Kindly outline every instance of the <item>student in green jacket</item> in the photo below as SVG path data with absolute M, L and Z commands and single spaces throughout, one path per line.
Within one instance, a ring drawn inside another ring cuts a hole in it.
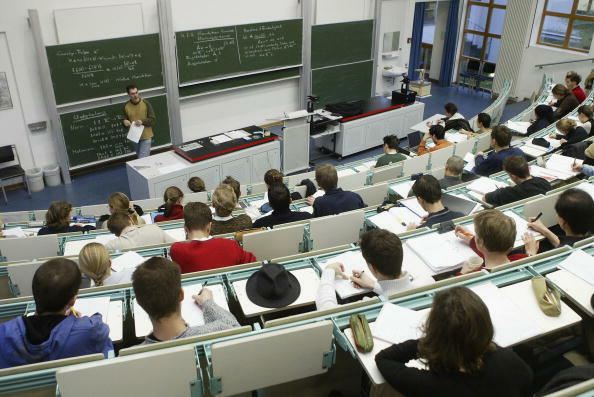
M 399 147 L 399 139 L 394 135 L 388 135 L 383 138 L 383 149 L 385 154 L 378 159 L 376 163 L 375 167 L 380 167 L 405 160 L 407 158 L 402 154 L 397 152 L 397 148 Z

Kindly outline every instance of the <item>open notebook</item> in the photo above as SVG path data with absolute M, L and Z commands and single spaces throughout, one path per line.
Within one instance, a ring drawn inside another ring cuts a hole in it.
M 507 184 L 503 182 L 494 180 L 487 177 L 480 177 L 469 184 L 465 187 L 469 190 L 483 195 L 487 193 L 494 191 L 500 188 L 507 187 Z
M 463 241 L 456 236 L 453 230 L 446 233 L 440 234 L 436 232 L 427 234 L 417 237 L 411 238 L 406 241 L 406 245 L 417 254 L 430 269 L 436 273 L 441 273 L 451 271 L 461 267 L 462 263 L 477 254 Z
M 330 263 L 338 262 L 343 264 L 345 274 L 349 276 L 352 275 L 353 270 L 358 271 L 363 271 L 374 280 L 376 279 L 371 273 L 364 258 L 361 253 L 361 251 L 348 251 L 331 258 L 323 262 L 319 262 L 320 267 L 323 269 Z M 355 287 L 351 281 L 341 278 L 337 276 L 335 280 L 335 288 L 338 295 L 341 299 L 344 299 L 353 296 L 369 292 L 371 289 L 359 288 Z
M 388 211 L 384 211 L 376 215 L 371 216 L 368 221 L 370 221 L 379 228 L 389 231 L 396 234 L 406 232 L 408 223 L 409 224 L 419 225 L 421 222 L 421 218 L 409 209 L 405 207 L 393 207 Z
M 574 176 L 578 175 L 579 173 L 572 170 L 573 164 L 580 165 L 584 162 L 581 160 L 556 154 L 554 154 L 547 160 L 545 168 L 533 165 L 529 167 L 532 176 L 544 177 L 543 178 L 551 181 L 551 178 L 565 180 L 569 179 Z
M 111 267 L 112 270 L 118 272 L 130 267 L 136 267 L 149 259 L 146 258 L 133 251 L 128 251 L 123 254 L 112 260 Z
M 576 250 L 567 258 L 558 265 L 558 267 L 569 272 L 593 286 L 594 286 L 594 257 L 581 250 Z

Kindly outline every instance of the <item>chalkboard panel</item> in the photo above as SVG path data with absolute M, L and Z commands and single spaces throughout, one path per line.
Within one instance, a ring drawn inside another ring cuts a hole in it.
M 365 20 L 351 22 L 319 25 L 312 26 L 311 53 L 312 68 L 318 68 L 327 66 L 336 65 L 368 60 L 372 58 L 373 28 L 373 20 Z
M 319 69 L 312 70 L 312 94 L 320 97 L 318 104 L 322 108 L 325 104 L 345 101 L 369 99 L 371 95 L 371 91 L 373 74 L 373 61 L 366 61 L 357 63 L 342 65 Z
M 302 64 L 302 20 L 298 19 L 232 26 L 177 32 L 176 37 L 176 42 L 179 80 L 181 84 L 209 80 L 214 78 L 237 75 L 247 72 L 278 68 Z
M 125 86 L 129 84 L 135 84 L 141 89 L 159 87 L 163 86 L 163 81 L 159 40 L 159 34 L 149 34 L 130 37 L 48 46 L 46 50 L 57 104 L 61 104 L 125 93 Z
M 219 80 L 187 86 L 179 87 L 179 93 L 180 97 L 185 97 L 209 92 L 216 91 L 259 83 L 300 76 L 300 71 L 298 67 L 296 68 L 292 68 L 247 75 L 227 79 Z
M 60 118 L 70 166 L 72 167 L 125 155 L 133 151 L 133 144 L 126 139 L 128 129 L 122 125 L 124 103 L 119 103 L 86 110 L 60 114 Z M 154 134 L 153 147 L 171 143 L 166 95 L 146 98 L 154 108 L 156 118 L 156 122 L 153 128 Z

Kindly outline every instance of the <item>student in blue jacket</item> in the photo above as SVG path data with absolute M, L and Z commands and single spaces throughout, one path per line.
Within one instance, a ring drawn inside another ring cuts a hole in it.
M 109 327 L 103 322 L 100 314 L 82 317 L 72 309 L 81 283 L 81 273 L 76 263 L 64 258 L 56 258 L 46 262 L 35 272 L 32 283 L 33 295 L 36 306 L 36 312 L 30 316 L 25 315 L 4 323 L 0 324 L 0 368 L 5 368 L 72 357 L 97 353 L 103 353 L 107 359 L 108 352 L 113 350 L 112 342 L 109 337 Z
M 324 195 L 316 198 L 312 197 L 307 198 L 308 204 L 313 206 L 313 213 L 314 217 L 339 214 L 344 212 L 366 207 L 361 196 L 356 193 L 348 191 L 344 191 L 337 187 L 338 181 L 338 176 L 335 167 L 329 164 L 324 164 L 317 168 L 315 172 L 315 178 L 318 185 L 325 193 Z
M 524 156 L 524 153 L 518 148 L 510 148 L 510 146 L 512 135 L 511 131 L 505 125 L 499 125 L 494 127 L 493 128 L 491 134 L 491 145 L 494 150 L 485 157 L 483 152 L 477 153 L 475 157 L 475 166 L 472 171 L 474 173 L 479 175 L 488 176 L 492 174 L 503 170 L 503 160 L 508 157 L 515 155 Z

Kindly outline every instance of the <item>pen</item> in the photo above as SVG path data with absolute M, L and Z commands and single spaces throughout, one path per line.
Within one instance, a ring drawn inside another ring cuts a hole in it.
M 198 294 L 199 295 L 201 294 L 205 286 L 206 287 L 208 283 L 208 279 L 202 286 L 201 289 Z
M 543 214 L 541 211 L 536 217 L 533 222 L 537 221 Z
M 72 314 L 76 317 L 81 317 L 80 313 L 75 310 L 74 307 L 71 307 L 70 310 Z
M 474 235 L 470 233 L 466 232 L 459 231 L 458 233 L 470 238 L 474 237 Z

